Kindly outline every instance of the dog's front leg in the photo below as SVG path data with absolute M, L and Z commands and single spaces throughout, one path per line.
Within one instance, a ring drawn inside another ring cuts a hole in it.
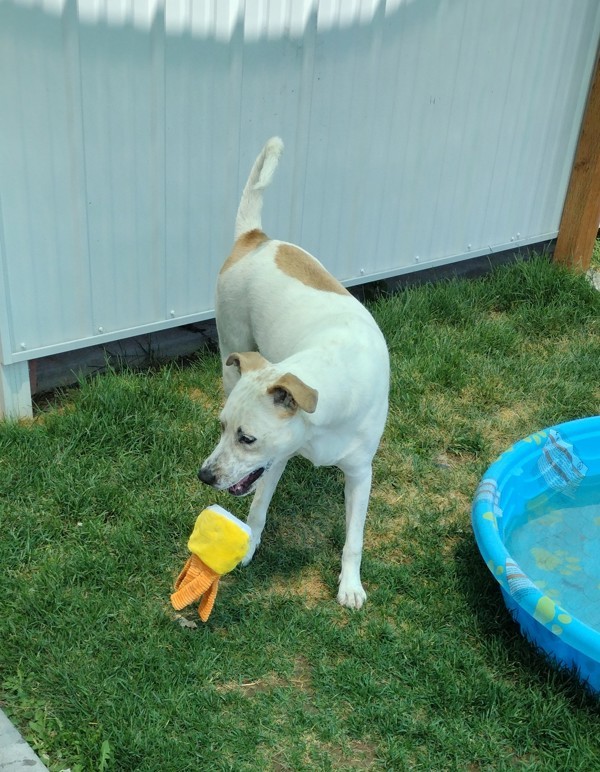
M 278 462 L 274 462 L 268 470 L 262 476 L 257 486 L 250 509 L 247 522 L 251 529 L 252 535 L 249 550 L 241 563 L 245 566 L 250 562 L 256 550 L 260 543 L 263 529 L 265 524 L 267 512 L 273 495 L 280 478 L 286 466 L 288 458 Z
M 345 474 L 346 539 L 342 555 L 342 565 L 339 581 L 338 602 L 345 607 L 360 609 L 366 599 L 366 594 L 362 586 L 360 575 L 364 528 L 370 493 L 372 474 L 370 463 L 367 468 L 359 471 L 353 470 L 343 470 Z

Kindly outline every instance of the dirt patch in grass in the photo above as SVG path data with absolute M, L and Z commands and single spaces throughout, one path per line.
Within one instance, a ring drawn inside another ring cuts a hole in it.
M 300 655 L 296 657 L 294 664 L 294 672 L 291 679 L 291 683 L 304 692 L 309 693 L 313 693 L 312 678 L 312 672 L 309 661 L 306 657 Z
M 275 577 L 272 581 L 270 585 L 265 591 L 265 595 L 271 595 L 279 597 L 286 597 L 295 596 L 302 597 L 307 608 L 313 608 L 324 600 L 330 599 L 331 592 L 319 574 L 317 568 L 311 567 L 302 571 L 299 576 L 285 577 Z
M 522 420 L 523 410 L 523 406 L 519 409 L 513 406 L 506 406 L 499 409 L 494 417 L 503 424 L 508 425 L 516 423 Z
M 400 491 L 390 486 L 386 486 L 378 485 L 376 489 L 372 492 L 371 497 L 373 500 L 382 502 L 391 507 L 397 508 L 406 501 L 407 494 L 407 490 Z M 411 495 L 415 495 L 415 491 L 413 490 Z
M 348 740 L 343 744 L 325 743 L 312 736 L 305 738 L 308 746 L 305 761 L 308 769 L 314 760 L 311 756 L 311 749 L 318 751 L 319 755 L 325 754 L 330 760 L 332 769 L 339 770 L 367 770 L 376 768 L 377 758 L 376 747 L 362 740 Z
M 372 770 L 381 768 L 378 763 L 375 746 L 361 740 L 348 740 L 343 743 L 337 744 L 320 740 L 314 733 L 304 735 L 302 739 L 306 749 L 301 762 L 303 769 L 320 769 L 325 768 L 335 770 Z M 285 749 L 279 749 L 271 757 L 266 768 L 271 772 L 295 772 L 297 765 L 286 758 L 287 754 Z
M 385 546 L 385 540 L 391 537 L 398 536 L 409 526 L 413 526 L 419 523 L 425 513 L 429 519 L 433 514 L 438 524 L 443 525 L 456 520 L 456 515 L 462 516 L 465 512 L 470 510 L 471 498 L 461 489 L 466 486 L 457 487 L 457 479 L 448 479 L 448 489 L 442 492 L 436 492 L 427 487 L 422 488 L 410 485 L 401 491 L 391 487 L 379 486 L 372 494 L 372 499 L 375 505 L 380 502 L 395 510 L 396 515 L 392 518 L 386 518 L 385 523 L 379 523 L 375 516 L 370 520 L 380 526 L 384 526 L 384 530 L 380 535 L 384 541 L 375 546 Z M 477 479 L 476 474 L 472 474 L 473 485 Z
M 251 697 L 256 694 L 270 692 L 277 688 L 283 688 L 290 684 L 285 677 L 273 672 L 264 675 L 262 678 L 254 680 L 241 682 L 235 681 L 216 685 L 216 692 L 221 693 L 235 692 L 247 697 Z
M 538 406 L 534 403 L 521 401 L 510 405 L 501 406 L 490 415 L 490 429 L 495 444 L 504 444 L 508 438 L 512 437 L 519 438 L 527 426 L 531 426 L 535 421 L 535 417 Z
M 196 387 L 187 391 L 188 396 L 195 402 L 201 405 L 206 411 L 215 416 L 218 414 L 220 401 L 215 394 L 210 394 Z
M 215 686 L 217 692 L 222 693 L 236 692 L 246 697 L 251 697 L 256 694 L 269 693 L 277 689 L 291 688 L 309 694 L 313 693 L 311 669 L 308 660 L 300 654 L 295 658 L 293 671 L 291 675 L 277 673 L 273 671 L 267 673 L 260 678 L 246 681 L 230 681 Z

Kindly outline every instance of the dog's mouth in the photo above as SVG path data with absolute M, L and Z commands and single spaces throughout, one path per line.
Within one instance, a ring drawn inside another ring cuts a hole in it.
M 249 493 L 254 485 L 265 471 L 265 467 L 260 467 L 227 489 L 229 493 L 235 496 L 243 496 Z

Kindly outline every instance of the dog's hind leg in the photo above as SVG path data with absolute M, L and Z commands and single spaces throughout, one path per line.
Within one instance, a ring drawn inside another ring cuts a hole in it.
M 288 458 L 274 463 L 262 476 L 257 486 L 246 523 L 250 526 L 252 533 L 250 547 L 245 557 L 242 562 L 242 565 L 247 565 L 251 560 L 256 550 L 260 543 L 263 529 L 265 524 L 267 512 L 273 495 L 280 478 L 286 466 Z
M 371 464 L 357 472 L 353 470 L 343 470 L 345 474 L 346 539 L 342 555 L 342 565 L 339 580 L 338 601 L 341 605 L 357 609 L 361 607 L 366 599 L 366 594 L 362 586 L 360 575 L 364 528 L 369 500 L 372 476 Z

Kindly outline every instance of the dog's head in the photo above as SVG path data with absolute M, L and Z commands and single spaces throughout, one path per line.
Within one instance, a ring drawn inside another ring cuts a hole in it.
M 225 365 L 237 368 L 241 376 L 229 395 L 220 417 L 222 432 L 221 438 L 214 451 L 203 464 L 197 475 L 201 481 L 219 490 L 228 490 L 232 495 L 243 496 L 253 492 L 260 477 L 277 461 L 291 457 L 302 445 L 306 429 L 305 417 L 316 410 L 318 393 L 290 372 L 284 374 L 256 352 L 230 354 Z

